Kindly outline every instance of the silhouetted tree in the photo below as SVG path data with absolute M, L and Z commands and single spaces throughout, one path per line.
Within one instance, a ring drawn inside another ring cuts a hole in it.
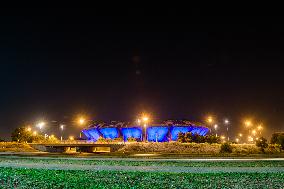
M 185 139 L 185 134 L 181 132 L 178 133 L 178 137 L 177 141 L 182 143 L 186 142 Z
M 12 132 L 11 137 L 12 141 L 21 142 L 29 142 L 27 143 L 36 142 L 42 142 L 44 140 L 44 136 L 40 135 L 41 134 L 33 135 L 31 131 L 29 131 L 24 127 L 18 127 L 20 128 L 17 128 Z
M 185 142 L 189 143 L 193 141 L 193 134 L 190 132 L 188 132 L 184 134 L 184 135 L 185 140 L 184 138 Z
M 268 147 L 267 139 L 263 138 L 265 137 L 261 137 L 257 140 L 256 141 L 256 146 L 260 148 L 263 153 L 264 153 L 264 149 Z
M 223 143 L 221 146 L 220 154 L 221 153 L 232 153 L 232 145 L 231 147 L 230 143 L 226 142 L 227 143 Z
M 273 144 L 277 144 L 281 145 L 282 150 L 284 150 L 284 132 L 276 132 L 278 133 L 273 133 L 273 134 L 271 138 L 271 143 Z

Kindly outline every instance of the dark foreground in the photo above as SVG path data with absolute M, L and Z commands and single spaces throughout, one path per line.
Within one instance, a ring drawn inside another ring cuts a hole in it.
M 78 158 L 30 157 L 4 156 L 6 157 L 0 157 L 0 188 L 97 188 L 145 188 L 149 189 L 154 188 L 240 188 L 244 189 L 249 188 L 284 188 L 284 163 L 283 159 L 273 159 L 245 160 L 223 159 L 206 161 L 202 160 L 179 159 L 175 160 L 135 158 Z
M 93 188 L 172 188 L 284 188 L 284 173 L 193 173 L 174 173 L 152 172 L 114 171 L 95 171 L 61 170 L 50 170 L 24 169 L 0 168 L 0 182 L 2 186 L 12 188 Z

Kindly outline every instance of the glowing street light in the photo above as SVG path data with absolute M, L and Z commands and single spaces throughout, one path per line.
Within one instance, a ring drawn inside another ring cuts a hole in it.
M 142 118 L 145 123 L 148 122 L 149 118 L 146 116 L 145 116 Z
M 35 137 L 37 135 L 37 131 L 34 131 L 33 134 Z
M 73 136 L 69 136 L 69 140 L 73 141 L 74 139 L 74 137 Z
M 211 124 L 213 123 L 213 118 L 210 116 L 208 116 L 207 121 L 210 125 Z
M 252 133 L 255 137 L 256 133 L 256 130 L 252 130 Z
M 247 120 L 246 119 L 245 124 L 248 128 L 249 127 L 252 125 L 251 121 Z
M 241 137 L 244 135 L 241 133 L 238 135 Z
M 225 119 L 224 122 L 225 124 L 229 124 L 229 120 L 227 119 Z
M 60 126 L 61 131 L 61 135 L 60 139 L 62 142 L 63 138 L 63 134 L 64 126 L 62 123 Z
M 216 138 L 218 136 L 217 133 L 218 125 L 216 124 L 215 123 L 214 127 L 216 135 Z
M 78 120 L 78 124 L 80 125 L 84 125 L 86 121 L 83 117 L 80 117 Z
M 27 131 L 31 132 L 31 127 L 29 127 L 28 126 Z
M 249 136 L 248 135 L 248 140 L 249 142 L 253 142 L 253 137 Z
M 230 123 L 228 119 L 225 119 L 224 122 L 225 126 L 226 124 L 227 134 L 227 139 L 229 142 L 229 123 Z
M 218 126 L 216 123 L 214 126 L 215 131 L 216 129 L 217 131 Z
M 38 123 L 37 123 L 36 127 L 38 127 L 41 131 L 42 129 L 46 124 L 46 123 L 42 121 Z
M 222 142 L 225 142 L 225 138 L 227 137 L 224 136 L 219 137 L 221 138 Z
M 261 124 L 257 127 L 257 131 L 258 129 L 260 136 L 261 134 L 262 129 L 263 131 L 263 126 Z
M 139 125 L 141 124 L 141 120 L 139 119 L 137 119 L 138 126 Z
M 141 119 L 139 119 L 136 121 L 140 124 L 142 121 L 143 123 L 143 125 L 145 129 L 144 141 L 146 142 L 147 140 L 147 123 L 149 122 L 149 118 L 146 114 L 142 114 Z
M 239 141 L 239 139 L 237 137 L 236 140 L 237 144 Z

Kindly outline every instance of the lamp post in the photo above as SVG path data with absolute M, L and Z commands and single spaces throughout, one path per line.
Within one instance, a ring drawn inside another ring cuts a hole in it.
M 87 124 L 87 121 L 85 117 L 80 116 L 77 120 L 77 124 L 81 126 L 83 126 Z M 80 140 L 82 137 L 82 133 L 80 130 L 79 136 Z
M 219 136 L 217 134 L 217 130 L 218 126 L 216 123 L 214 126 L 216 137 Z
M 224 122 L 225 126 L 226 124 L 227 134 L 227 139 L 229 142 L 229 123 L 230 123 L 228 119 L 225 119 Z
M 63 134 L 64 126 L 62 123 L 60 126 L 61 131 L 61 135 L 60 139 L 62 142 L 63 138 Z
M 212 133 L 212 131 L 211 127 L 214 121 L 212 117 L 213 116 L 208 116 L 206 119 L 206 123 L 207 121 L 208 125 L 210 125 L 210 133 Z
M 259 132 L 260 137 L 261 136 L 261 132 L 263 128 L 262 124 L 261 126 L 260 124 L 257 128 Z
M 142 119 L 144 123 L 145 133 L 144 142 L 148 141 L 147 140 L 147 123 L 149 119 L 147 116 L 144 116 Z
M 37 126 L 40 130 L 41 132 L 46 123 L 42 121 L 40 123 L 39 121 L 36 125 L 36 128 Z

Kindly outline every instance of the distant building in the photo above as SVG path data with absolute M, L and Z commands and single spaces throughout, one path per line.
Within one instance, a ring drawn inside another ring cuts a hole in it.
M 82 132 L 86 136 L 88 140 L 95 142 L 101 137 L 108 139 L 122 138 L 126 143 L 129 137 L 134 138 L 138 141 L 142 141 L 146 139 L 147 141 L 152 142 L 161 142 L 176 141 L 178 137 L 178 133 L 183 132 L 181 133 L 191 132 L 192 134 L 196 134 L 204 136 L 209 132 L 209 128 L 200 125 L 196 125 L 188 121 L 184 120 L 167 120 L 162 123 L 158 124 L 151 124 L 144 126 L 145 125 L 132 124 L 121 122 L 112 122 L 109 124 L 101 123 L 93 125 L 86 129 L 82 130 Z M 146 137 L 145 134 L 145 127 L 146 129 Z

